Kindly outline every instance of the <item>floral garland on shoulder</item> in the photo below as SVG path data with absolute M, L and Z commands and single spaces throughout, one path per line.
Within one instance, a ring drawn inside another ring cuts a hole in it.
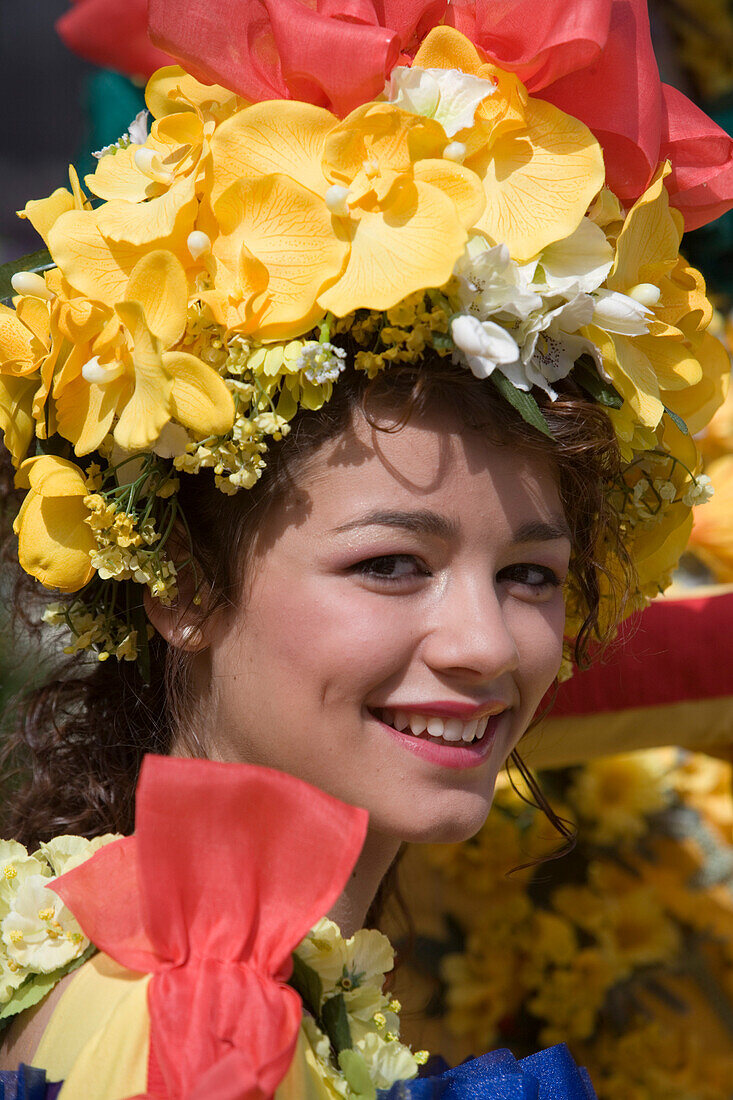
M 383 992 L 385 978 L 394 965 L 394 951 L 387 937 L 378 931 L 362 929 L 346 940 L 334 922 L 322 917 L 293 953 L 293 972 L 290 982 L 304 1001 L 303 1027 L 316 1073 L 344 1100 L 373 1100 L 378 1089 L 389 1090 L 394 1083 L 412 1079 L 427 1060 L 427 1051 L 412 1052 L 400 1039 L 399 1002 Z M 87 961 L 96 951 L 61 898 L 48 888 L 61 875 L 86 862 L 98 849 L 120 838 L 113 833 L 91 840 L 70 834 L 55 838 L 31 854 L 18 842 L 0 840 L 0 1034 L 22 1012 L 40 1002 L 60 980 Z

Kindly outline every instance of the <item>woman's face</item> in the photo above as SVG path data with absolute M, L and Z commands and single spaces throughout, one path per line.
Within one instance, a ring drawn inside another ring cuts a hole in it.
M 496 445 L 433 416 L 413 420 L 396 433 L 375 432 L 360 415 L 349 432 L 322 447 L 306 465 L 292 498 L 265 521 L 241 604 L 217 617 L 209 629 L 206 655 L 208 734 L 213 754 L 221 759 L 256 763 L 292 773 L 343 800 L 368 809 L 373 830 L 404 840 L 454 841 L 471 836 L 482 824 L 490 807 L 497 773 L 524 732 L 560 664 L 564 618 L 562 586 L 568 567 L 570 543 L 553 473 L 546 459 Z

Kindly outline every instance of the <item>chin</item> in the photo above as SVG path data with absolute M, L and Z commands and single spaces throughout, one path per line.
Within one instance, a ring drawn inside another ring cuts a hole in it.
M 379 831 L 390 833 L 406 843 L 459 843 L 469 839 L 481 829 L 491 808 L 492 798 L 477 794 L 470 796 L 463 792 L 459 795 L 454 792 L 453 796 L 440 799 L 425 800 L 425 807 L 416 808 L 409 821 L 397 821 L 393 818 L 379 823 L 377 815 L 372 815 L 372 822 Z

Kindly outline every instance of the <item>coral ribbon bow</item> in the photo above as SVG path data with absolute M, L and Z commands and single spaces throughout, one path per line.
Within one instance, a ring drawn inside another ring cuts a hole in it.
M 339 896 L 360 852 L 366 832 L 367 812 L 344 804 L 291 776 L 260 767 L 148 756 L 137 788 L 136 835 L 103 848 L 88 862 L 61 877 L 54 886 L 93 943 L 128 969 L 153 974 L 148 993 L 151 1027 L 147 1098 L 206 1096 L 208 1100 L 264 1100 L 275 1092 L 293 1058 L 302 1012 L 299 996 L 287 985 L 293 949 Z

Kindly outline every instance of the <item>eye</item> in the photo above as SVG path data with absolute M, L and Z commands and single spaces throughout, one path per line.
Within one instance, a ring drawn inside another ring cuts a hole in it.
M 415 556 L 403 554 L 390 554 L 366 559 L 353 566 L 351 571 L 367 579 L 375 580 L 384 583 L 397 583 L 410 580 L 429 575 L 429 571 Z
M 509 584 L 509 586 L 521 588 L 523 595 L 548 598 L 554 590 L 560 587 L 563 582 L 554 570 L 548 567 L 530 563 L 517 563 L 500 571 L 498 575 L 499 580 Z

